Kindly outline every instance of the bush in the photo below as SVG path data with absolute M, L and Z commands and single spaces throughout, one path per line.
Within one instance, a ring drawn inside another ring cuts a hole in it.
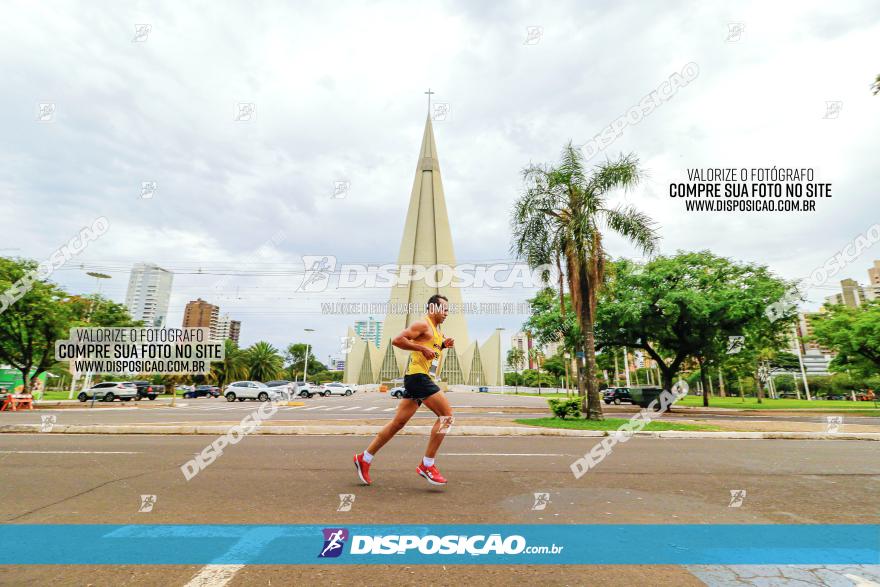
M 552 398 L 547 401 L 554 416 L 564 420 L 567 416 L 571 416 L 573 418 L 581 418 L 581 400 L 577 398 L 569 399 L 558 399 Z

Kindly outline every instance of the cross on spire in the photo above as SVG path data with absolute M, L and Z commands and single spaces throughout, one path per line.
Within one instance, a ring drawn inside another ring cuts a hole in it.
M 432 92 L 430 88 L 427 89 L 429 90 L 423 93 L 427 95 L 428 95 L 428 113 L 430 114 L 431 99 L 431 95 L 435 93 L 436 92 Z

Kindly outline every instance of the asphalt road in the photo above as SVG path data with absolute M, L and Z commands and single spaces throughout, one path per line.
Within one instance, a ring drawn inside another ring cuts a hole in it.
M 89 408 L 89 403 L 83 404 L 75 403 L 73 408 L 13 412 L 0 412 L 0 424 L 14 423 L 39 424 L 41 415 L 55 414 L 57 424 L 133 424 L 203 422 L 237 422 L 257 407 L 256 401 L 228 402 L 223 398 L 176 399 L 176 407 L 171 408 L 169 399 L 161 398 L 154 401 L 114 403 L 112 409 L 98 401 L 95 408 Z M 399 401 L 385 394 L 359 392 L 349 397 L 335 396 L 296 400 L 304 405 L 297 407 L 281 407 L 271 420 L 295 420 L 299 421 L 384 419 L 392 416 Z M 478 419 L 499 419 L 545 417 L 550 415 L 545 397 L 491 394 L 460 391 L 447 394 L 459 420 Z M 825 415 L 760 413 L 732 413 L 722 410 L 718 413 L 707 413 L 685 408 L 676 408 L 663 415 L 663 419 L 678 419 L 772 421 L 825 423 Z M 638 407 L 623 405 L 619 406 L 603 406 L 607 417 L 629 417 L 637 411 Z M 845 423 L 852 424 L 880 425 L 880 417 L 845 416 Z M 414 422 L 433 420 L 435 416 L 424 406 L 416 415 Z
M 7 523 L 226 524 L 486 523 L 879 523 L 880 512 L 865 496 L 876 495 L 880 485 L 880 461 L 875 443 L 854 441 L 692 440 L 633 439 L 619 447 L 595 469 L 576 481 L 567 466 L 592 447 L 592 439 L 555 437 L 449 437 L 436 462 L 451 483 L 443 489 L 428 486 L 414 471 L 427 439 L 404 435 L 393 440 L 374 460 L 372 487 L 359 484 L 350 457 L 369 442 L 365 437 L 252 436 L 245 438 L 188 483 L 178 467 L 207 444 L 205 436 L 60 435 L 28 434 L 0 436 L 0 476 L 7 499 L 0 500 L 0 519 Z M 138 567 L 71 566 L 0 566 L 0 584 L 115 585 L 426 584 L 459 584 L 466 581 L 496 584 L 695 585 L 707 577 L 721 577 L 723 569 L 639 566 L 425 567 L 304 567 L 250 566 L 234 569 L 206 569 L 194 566 Z M 532 510 L 535 492 L 549 492 L 551 502 L 544 511 Z M 337 512 L 341 492 L 356 495 L 351 512 Z M 156 505 L 150 513 L 138 512 L 142 495 L 156 495 Z M 746 490 L 741 507 L 730 507 L 730 490 Z M 207 583 L 189 583 L 206 572 L 214 577 Z

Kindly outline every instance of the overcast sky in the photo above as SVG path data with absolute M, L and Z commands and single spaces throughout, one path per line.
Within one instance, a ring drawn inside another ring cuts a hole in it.
M 320 302 L 336 298 L 387 301 L 387 290 L 314 296 L 295 292 L 301 279 L 294 275 L 231 277 L 210 274 L 229 269 L 294 271 L 304 255 L 335 255 L 339 262 L 396 262 L 426 113 L 426 88 L 450 111 L 434 124 L 456 254 L 460 262 L 509 258 L 509 212 L 521 189 L 520 170 L 531 162 L 554 162 L 567 140 L 582 145 L 690 62 L 698 65 L 699 75 L 593 159 L 636 152 L 649 178 L 626 198 L 658 221 L 662 252 L 705 249 L 740 260 L 764 263 L 785 278 L 804 277 L 878 219 L 877 168 L 880 100 L 869 88 L 879 71 L 880 7 L 876 2 L 725 3 L 681 2 L 645 7 L 644 3 L 497 3 L 464 1 L 421 3 L 199 3 L 6 2 L 0 27 L 3 90 L 0 94 L 0 206 L 3 222 L 1 254 L 43 259 L 100 215 L 110 220 L 110 231 L 51 277 L 73 293 L 89 293 L 96 287 L 84 271 L 100 267 L 112 275 L 103 292 L 122 303 L 131 264 L 145 260 L 176 271 L 168 325 L 179 326 L 186 301 L 201 296 L 242 321 L 242 344 L 264 339 L 282 347 L 310 328 L 319 359 L 338 354 L 339 338 L 358 316 L 321 316 Z M 814 167 L 817 181 L 833 183 L 833 199 L 819 201 L 814 213 L 691 213 L 667 196 L 669 182 L 685 180 L 687 167 Z M 484 316 L 470 321 L 471 337 L 482 340 L 498 326 L 514 332 L 525 316 Z M 866 270 L 880 253 L 877 244 L 835 277 L 867 281 Z M 524 300 L 529 290 L 466 292 L 465 301 Z M 611 235 L 606 244 L 614 257 L 635 254 L 627 244 Z M 255 104 L 253 121 L 234 120 L 237 103 Z M 351 182 L 345 198 L 331 198 L 336 181 Z M 256 251 L 280 231 L 284 238 L 261 256 Z M 38 120 L 39 104 L 55 105 L 49 121 Z M 810 291 L 812 308 L 835 287 Z M 152 198 L 140 197 L 145 180 L 159 186 Z M 828 102 L 840 102 L 840 110 L 828 115 Z

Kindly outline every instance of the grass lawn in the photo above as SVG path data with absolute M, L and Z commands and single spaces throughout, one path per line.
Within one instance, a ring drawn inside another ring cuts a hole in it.
M 747 410 L 815 409 L 830 412 L 842 412 L 853 415 L 880 416 L 880 407 L 875 408 L 873 402 L 859 402 L 832 400 L 814 400 L 810 401 L 793 399 L 765 399 L 759 404 L 756 397 L 746 397 L 744 402 L 738 397 L 709 397 L 709 408 L 723 408 Z M 702 397 L 690 395 L 678 401 L 675 405 L 695 407 L 702 407 Z M 567 398 L 566 394 L 544 393 L 539 397 L 552 398 Z M 537 393 L 520 393 L 519 395 L 539 396 Z
M 746 397 L 744 401 L 737 397 L 709 397 L 709 407 L 757 410 L 812 409 L 828 411 L 846 411 L 855 410 L 864 411 L 871 415 L 880 415 L 880 408 L 874 408 L 873 402 L 859 402 L 832 400 L 814 400 L 810 401 L 793 399 L 764 399 L 762 404 L 757 403 L 756 398 Z M 688 396 L 676 402 L 676 405 L 702 407 L 702 397 L 696 396 Z
M 536 419 L 516 419 L 515 422 L 528 425 L 552 428 L 587 430 L 615 430 L 629 421 L 627 419 L 617 418 L 612 418 L 601 421 L 591 421 L 583 419 L 569 419 L 563 420 L 556 418 L 538 418 Z M 642 430 L 649 431 L 716 431 L 723 429 L 716 426 L 683 424 L 660 421 L 654 421 L 647 424 Z

